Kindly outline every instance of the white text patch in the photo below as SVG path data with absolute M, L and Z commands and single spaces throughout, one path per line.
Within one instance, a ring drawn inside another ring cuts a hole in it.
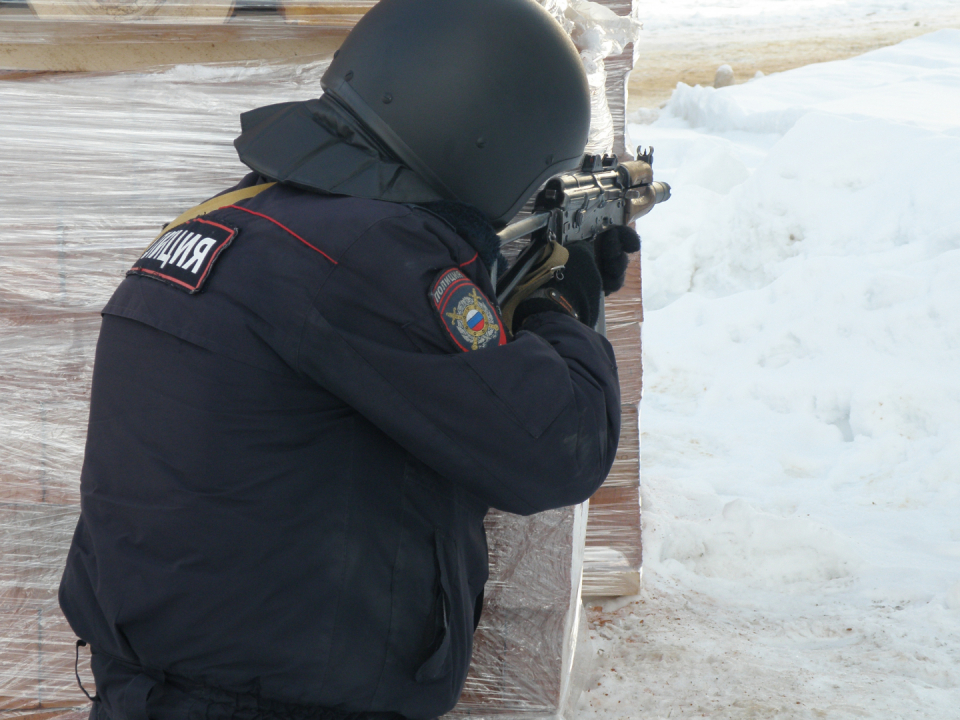
M 157 238 L 138 259 L 127 273 L 141 275 L 162 281 L 192 294 L 198 293 L 209 276 L 215 261 L 236 236 L 239 230 L 212 221 L 197 218 L 180 225 Z

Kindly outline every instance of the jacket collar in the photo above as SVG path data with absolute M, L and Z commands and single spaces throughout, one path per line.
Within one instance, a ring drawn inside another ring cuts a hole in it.
M 359 120 L 327 94 L 318 99 L 269 105 L 241 114 L 241 135 L 233 142 L 241 161 L 264 178 L 318 193 L 343 195 L 415 205 L 441 219 L 478 251 L 481 260 L 489 270 L 498 257 L 500 244 L 494 230 L 479 210 L 463 203 L 443 199 L 417 174 L 394 157 Z

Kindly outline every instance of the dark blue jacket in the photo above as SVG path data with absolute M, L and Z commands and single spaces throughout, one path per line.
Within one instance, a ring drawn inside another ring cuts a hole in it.
M 81 478 L 82 510 L 61 585 L 60 604 L 74 631 L 92 646 L 99 695 L 94 714 L 114 720 L 185 718 L 342 717 L 344 713 L 388 713 L 381 717 L 434 718 L 455 705 L 465 678 L 488 569 L 483 519 L 490 506 L 521 515 L 581 502 L 601 484 L 614 459 L 619 429 L 619 392 L 612 350 L 605 339 L 568 316 L 550 311 L 534 317 L 517 336 L 463 349 L 431 293 L 438 279 L 456 268 L 466 277 L 458 286 L 489 299 L 494 293 L 476 250 L 444 222 L 422 209 L 374 200 L 322 195 L 278 185 L 252 198 L 209 214 L 205 219 L 238 232 L 211 263 L 201 293 L 144 274 L 127 276 L 106 307 L 96 355 L 86 453 Z

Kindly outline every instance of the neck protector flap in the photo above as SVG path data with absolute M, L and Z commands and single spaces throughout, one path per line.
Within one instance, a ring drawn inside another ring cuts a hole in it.
M 403 203 L 422 203 L 442 199 L 423 179 L 391 155 L 361 123 L 327 95 L 315 100 L 274 104 L 241 114 L 242 134 L 233 142 L 241 161 L 266 178 L 311 191 Z

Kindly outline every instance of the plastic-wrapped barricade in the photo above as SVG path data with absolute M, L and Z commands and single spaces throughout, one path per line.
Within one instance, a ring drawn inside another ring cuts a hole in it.
M 642 307 L 639 252 L 629 265 L 626 287 L 605 301 L 606 334 L 616 353 L 621 386 L 623 419 L 619 449 L 613 470 L 601 489 L 591 498 L 583 570 L 583 596 L 621 596 L 639 593 L 641 576 L 639 418 L 642 378 L 640 329 L 642 325 Z M 627 77 L 634 64 L 637 34 L 641 26 L 632 0 L 541 0 L 567 29 L 581 53 L 591 90 L 592 119 L 588 150 L 594 153 L 616 152 L 621 158 L 632 157 L 636 148 L 627 148 L 624 139 Z
M 604 484 L 591 498 L 584 559 L 583 596 L 619 596 L 639 594 L 641 561 L 639 404 L 642 388 L 641 340 L 642 312 L 640 270 L 640 257 L 639 252 L 631 257 L 624 289 L 605 299 L 606 334 L 616 352 L 621 389 L 622 415 L 621 435 L 615 462 Z
M 0 8 L 3 13 L 4 28 L 0 36 L 2 42 L 45 42 L 72 37 L 85 37 L 99 43 L 121 42 L 132 33 L 154 42 L 184 42 L 193 37 L 224 37 L 223 33 L 211 29 L 218 24 L 239 37 L 273 39 L 297 33 L 290 29 L 301 24 L 328 30 L 348 30 L 375 4 L 377 0 L 26 0 L 4 3 Z M 178 36 L 177 31 L 192 25 L 197 33 Z
M 472 663 L 460 702 L 447 718 L 495 718 L 499 720 L 568 717 L 586 684 L 592 653 L 580 601 L 580 583 L 586 521 L 586 504 L 522 517 L 491 510 L 485 521 L 490 555 L 490 577 L 485 590 L 484 611 L 475 637 Z
M 56 590 L 79 510 L 79 478 L 85 437 L 93 354 L 103 305 L 141 250 L 172 216 L 231 185 L 245 173 L 232 148 L 242 111 L 270 103 L 315 97 L 332 48 L 329 42 L 315 44 L 320 54 L 288 62 L 177 66 L 163 70 L 106 74 L 0 73 L 0 278 L 0 548 L 0 712 L 37 719 L 85 715 L 87 703 L 74 678 L 74 635 L 58 609 Z M 585 633 L 579 599 L 582 579 L 585 508 L 579 506 L 523 518 L 492 512 L 487 520 L 491 553 L 491 578 L 470 674 L 457 715 L 535 718 L 563 716 L 575 701 L 583 679 Z M 0 42 L 52 43 L 65 32 L 115 48 L 115 42 L 182 43 L 189 58 L 191 43 L 236 24 L 251 38 L 268 41 L 306 27 L 336 39 L 348 4 L 360 15 L 371 3 L 296 3 L 302 12 L 262 13 L 262 28 L 237 13 L 254 3 L 236 3 L 222 25 L 208 17 L 168 34 L 161 19 L 47 20 L 21 6 L 18 19 L 10 21 L 7 7 L 0 7 Z M 635 323 L 626 305 L 607 304 L 609 332 Z M 85 650 L 80 651 L 79 673 L 88 692 L 95 693 Z M 620 444 L 628 456 L 637 439 L 627 435 Z M 626 355 L 619 362 L 625 385 L 630 377 Z M 611 480 L 632 460 L 618 458 Z M 324 5 L 337 20 L 323 25 Z M 154 28 L 145 35 L 141 21 Z
M 230 143 L 239 130 L 239 112 L 275 100 L 313 97 L 326 62 L 319 60 L 299 66 L 216 67 L 184 66 L 152 74 L 129 73 L 98 76 L 45 76 L 29 81 L 0 81 L 0 184 L 0 363 L 0 454 L 4 458 L 0 488 L 0 711 L 30 711 L 39 720 L 55 709 L 87 704 L 74 679 L 74 635 L 57 607 L 57 587 L 79 510 L 79 479 L 86 429 L 93 355 L 100 324 L 99 312 L 136 257 L 161 226 L 181 211 L 231 185 L 245 173 Z M 79 673 L 93 695 L 92 678 L 82 649 Z

